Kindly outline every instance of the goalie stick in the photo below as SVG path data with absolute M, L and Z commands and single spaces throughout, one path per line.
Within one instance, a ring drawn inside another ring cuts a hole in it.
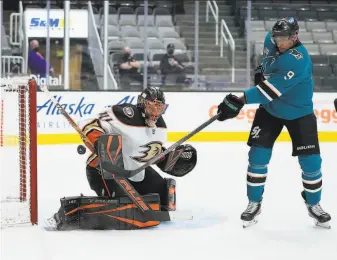
M 109 167 L 108 169 L 111 171 L 115 172 L 120 175 L 127 178 L 130 178 L 134 176 L 151 165 L 155 163 L 166 155 L 174 150 L 183 143 L 187 140 L 215 121 L 216 120 L 217 120 L 220 115 L 220 113 L 219 113 L 214 116 L 195 129 L 187 135 L 182 138 L 161 153 L 155 156 L 150 160 L 140 167 L 134 170 L 126 170 L 122 168 L 115 165 L 103 165 Z
M 146 202 L 144 202 L 140 195 L 128 181 L 123 177 L 112 174 L 113 178 L 118 185 L 143 213 L 146 218 L 150 220 L 164 221 L 168 221 L 181 219 L 184 220 L 193 219 L 193 217 L 184 215 L 177 212 L 159 211 L 153 211 L 151 207 L 148 206 Z M 85 135 L 80 128 L 69 115 L 65 110 L 59 103 L 51 94 L 46 86 L 40 86 L 40 88 L 48 97 L 55 105 L 59 110 L 60 112 L 67 120 L 71 125 L 78 133 L 83 141 L 89 148 L 92 152 L 96 152 L 94 146 L 91 142 Z

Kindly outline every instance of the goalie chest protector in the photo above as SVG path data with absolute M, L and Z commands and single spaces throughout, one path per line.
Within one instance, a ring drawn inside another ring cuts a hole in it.
M 141 111 L 137 106 L 130 104 L 122 104 L 120 105 L 115 105 L 101 113 L 99 117 L 100 122 L 106 134 L 117 134 L 122 136 L 122 153 L 124 166 L 125 170 L 133 170 L 140 167 L 162 151 L 163 144 L 165 144 L 167 140 L 167 128 L 164 120 L 161 116 L 157 122 L 155 128 L 146 127 L 144 116 Z M 143 171 L 129 179 L 138 182 L 144 180 L 145 170 Z

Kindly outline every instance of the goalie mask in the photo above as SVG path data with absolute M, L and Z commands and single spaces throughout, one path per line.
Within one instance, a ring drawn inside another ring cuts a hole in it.
M 164 112 L 166 108 L 165 99 L 165 97 L 163 91 L 157 87 L 147 87 L 138 97 L 137 105 L 142 111 L 142 112 L 145 116 L 145 122 L 148 127 L 156 127 L 156 123 L 157 121 Z

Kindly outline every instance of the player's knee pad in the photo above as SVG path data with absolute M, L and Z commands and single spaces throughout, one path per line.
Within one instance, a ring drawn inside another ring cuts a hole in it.
M 298 156 L 299 163 L 303 172 L 307 173 L 311 173 L 315 172 L 320 171 L 321 167 L 322 161 L 320 154 L 315 154 L 311 155 L 302 155 Z
M 161 221 L 148 221 L 145 217 L 141 210 L 136 207 L 128 197 L 111 198 L 103 197 L 91 197 L 79 196 L 75 197 L 69 197 L 60 199 L 61 205 L 58 214 L 60 221 L 57 229 L 64 230 L 84 229 L 91 230 L 128 230 L 145 228 L 159 225 Z M 151 194 L 142 196 L 143 201 L 147 203 L 152 209 L 156 211 L 160 210 L 160 199 L 158 194 Z
M 322 160 L 320 154 L 314 154 L 312 155 L 302 155 L 298 156 L 299 163 L 301 167 L 302 171 L 302 178 L 303 184 L 305 191 L 312 193 L 314 193 L 320 190 L 322 186 L 322 179 L 321 166 Z
M 258 174 L 263 174 L 267 173 L 267 167 L 270 161 L 272 154 L 272 149 L 268 148 L 264 148 L 260 147 L 252 146 L 249 152 L 249 161 L 248 172 L 250 172 Z
M 165 201 L 162 201 L 162 209 L 168 211 L 175 211 L 176 209 L 176 182 L 174 179 L 170 178 L 165 178 L 166 188 L 166 197 Z

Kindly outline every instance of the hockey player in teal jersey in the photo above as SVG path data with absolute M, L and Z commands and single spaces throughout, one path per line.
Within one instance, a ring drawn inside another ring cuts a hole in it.
M 268 171 L 268 165 L 272 155 L 272 149 L 275 141 L 285 125 L 292 140 L 293 150 L 292 155 L 297 157 L 302 170 L 302 180 L 304 189 L 301 194 L 304 200 L 310 216 L 315 220 L 316 225 L 329 228 L 331 218 L 329 214 L 324 211 L 320 205 L 322 185 L 321 161 L 317 129 L 317 123 L 313 108 L 313 94 L 312 63 L 306 48 L 301 43 L 298 36 L 299 28 L 297 21 L 291 17 L 281 19 L 275 23 L 272 29 L 266 36 L 264 44 L 264 54 L 262 62 L 258 68 L 254 78 L 255 86 L 245 91 L 243 95 L 239 97 L 231 94 L 227 95 L 224 100 L 218 107 L 218 112 L 222 112 L 219 121 L 236 117 L 239 113 L 244 104 L 260 104 L 255 116 L 248 142 L 250 147 L 249 156 L 249 162 L 247 174 L 247 193 L 249 201 L 247 209 L 242 213 L 241 218 L 246 226 L 256 222 L 256 216 L 260 214 L 263 193 Z

